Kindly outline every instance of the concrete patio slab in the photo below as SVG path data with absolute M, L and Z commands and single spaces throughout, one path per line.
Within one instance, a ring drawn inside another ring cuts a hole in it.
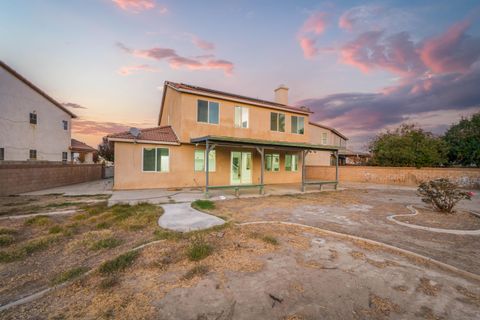
M 159 218 L 158 223 L 160 227 L 171 230 L 182 232 L 186 232 L 205 229 L 218 225 L 223 225 L 225 221 L 217 217 L 196 210 L 191 207 L 190 203 L 179 203 L 177 204 L 167 204 L 162 206 L 164 210 L 163 215 Z
M 70 185 L 51 188 L 25 193 L 21 195 L 42 195 L 57 194 L 61 194 L 69 196 L 84 195 L 109 194 L 112 194 L 113 179 L 105 179 L 92 181 Z

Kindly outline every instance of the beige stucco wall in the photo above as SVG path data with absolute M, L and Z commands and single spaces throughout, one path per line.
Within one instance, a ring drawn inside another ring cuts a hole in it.
M 205 185 L 205 172 L 194 172 L 194 151 L 196 147 L 190 144 L 182 144 L 181 146 L 171 145 L 156 145 L 125 143 L 115 142 L 115 162 L 114 189 L 136 189 L 159 188 L 188 187 L 197 187 Z M 252 152 L 253 160 L 252 183 L 260 183 L 260 176 L 261 160 L 258 152 L 254 149 L 248 149 L 217 147 L 216 152 L 216 171 L 209 174 L 210 185 L 230 185 L 230 163 L 231 151 L 248 151 Z M 142 153 L 144 147 L 164 147 L 169 149 L 170 159 L 170 165 L 169 172 L 142 172 Z M 272 152 L 280 154 L 280 172 L 269 172 L 265 171 L 264 179 L 264 183 L 268 184 L 291 183 L 301 183 L 301 156 L 299 156 L 300 161 L 298 172 L 289 172 L 285 171 L 285 152 Z M 196 148 L 204 150 L 203 146 Z M 271 153 L 267 150 L 266 153 Z
M 37 150 L 37 160 L 58 161 L 62 161 L 62 152 L 67 152 L 69 161 L 70 157 L 69 147 L 71 140 L 71 117 L 59 108 L 5 70 L 0 67 L 0 148 L 5 148 L 5 160 L 10 161 L 23 161 L 29 159 L 29 150 L 33 149 Z M 29 124 L 29 114 L 34 111 L 37 113 L 37 125 Z M 62 120 L 68 121 L 68 130 L 64 130 Z
M 305 160 L 306 165 L 313 166 L 329 166 L 330 164 L 331 152 L 327 151 L 317 151 L 315 152 L 309 153 L 306 157 L 306 162 Z
M 284 111 L 275 110 L 268 108 L 225 100 L 207 97 L 203 97 L 186 93 L 180 93 L 168 87 L 167 88 L 164 105 L 164 109 L 160 125 L 172 125 L 181 142 L 189 143 L 190 139 L 209 135 L 228 136 L 239 138 L 262 139 L 267 140 L 297 142 L 309 142 L 309 128 L 308 123 L 309 119 L 308 115 Z M 205 100 L 219 103 L 219 124 L 212 124 L 197 122 L 197 99 Z M 249 107 L 249 128 L 235 128 L 234 123 L 234 106 L 240 106 Z M 285 114 L 285 132 L 270 131 L 270 112 L 279 112 Z M 291 133 L 291 115 L 304 116 L 305 134 L 299 134 Z

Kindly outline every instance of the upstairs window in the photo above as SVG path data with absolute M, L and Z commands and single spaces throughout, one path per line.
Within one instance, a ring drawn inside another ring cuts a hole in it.
M 66 163 L 68 159 L 68 153 L 66 152 L 62 152 L 62 162 Z
M 207 101 L 203 100 L 198 100 L 197 103 L 197 122 L 200 122 L 214 124 L 218 124 L 219 122 L 219 104 L 216 102 Z
M 292 116 L 291 119 L 291 132 L 293 133 L 300 134 L 304 134 L 304 117 L 294 116 Z
M 249 126 L 249 108 L 245 107 L 235 106 L 235 127 L 238 128 L 248 128 Z
M 30 124 L 37 124 L 37 114 L 35 113 L 30 113 L 29 119 Z
M 194 158 L 195 166 L 195 171 L 204 171 L 206 170 L 205 157 L 205 151 L 203 150 L 195 150 Z M 216 170 L 216 155 L 215 150 L 213 150 L 209 152 L 209 172 L 215 172 Z
M 280 167 L 280 155 L 278 154 L 266 154 L 265 157 L 265 170 L 267 171 L 271 171 L 278 172 Z
M 29 159 L 32 160 L 36 160 L 37 158 L 37 151 L 33 149 L 32 148 L 29 152 Z
M 169 149 L 165 148 L 143 148 L 143 172 L 169 172 Z
M 294 154 L 286 154 L 285 157 L 285 170 L 288 171 L 294 172 L 298 171 L 298 155 Z
M 63 129 L 66 130 L 68 130 L 68 121 L 64 120 L 62 120 Z
M 4 153 L 4 148 L 0 148 L 0 161 L 3 161 L 5 157 L 3 156 L 5 156 Z
M 327 145 L 327 133 L 322 133 L 322 143 L 323 145 Z
M 285 132 L 285 114 L 272 112 L 271 115 L 271 131 L 274 131 Z

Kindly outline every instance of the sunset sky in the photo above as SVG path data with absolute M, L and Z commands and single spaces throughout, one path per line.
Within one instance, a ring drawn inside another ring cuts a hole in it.
M 0 59 L 59 101 L 66 104 L 80 118 L 74 122 L 72 136 L 95 147 L 104 135 L 133 127 L 155 127 L 159 111 L 164 80 L 186 83 L 271 100 L 274 90 L 280 83 L 290 87 L 290 101 L 292 105 L 306 105 L 316 112 L 312 119 L 334 127 L 350 137 L 349 146 L 360 151 L 375 133 L 406 121 L 414 122 L 435 133 L 442 133 L 451 123 L 480 110 L 480 5 L 478 1 L 387 1 L 369 2 L 347 1 L 236 1 L 77 0 L 20 0 L 16 1 L 0 1 Z

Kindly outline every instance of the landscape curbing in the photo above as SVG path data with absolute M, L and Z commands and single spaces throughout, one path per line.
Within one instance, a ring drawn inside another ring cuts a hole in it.
M 399 214 L 387 216 L 388 220 L 400 225 L 411 228 L 416 229 L 433 232 L 440 233 L 460 235 L 480 235 L 480 229 L 474 230 L 468 230 L 446 229 L 429 227 L 412 224 L 399 221 L 395 219 L 395 217 L 406 216 L 413 216 L 418 215 L 418 210 L 413 207 L 413 205 L 405 206 L 413 213 L 409 214 Z M 473 213 L 471 214 L 478 215 Z

